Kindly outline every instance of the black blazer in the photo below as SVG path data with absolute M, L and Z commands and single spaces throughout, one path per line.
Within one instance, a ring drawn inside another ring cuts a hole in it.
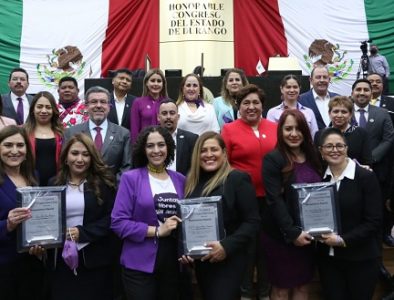
M 388 112 L 393 123 L 394 125 L 394 98 L 389 96 L 386 96 L 382 95 L 380 101 L 380 107 L 386 109 Z
M 227 256 L 231 256 L 240 252 L 246 253 L 247 247 L 250 242 L 256 234 L 259 228 L 260 220 L 258 212 L 258 205 L 254 187 L 253 186 L 249 175 L 243 172 L 234 169 L 228 176 L 224 186 L 222 184 L 213 190 L 209 196 L 222 196 L 223 214 L 223 222 L 226 233 L 226 237 L 220 241 L 226 252 Z M 193 192 L 188 198 L 196 197 L 200 197 L 205 182 L 200 182 Z
M 296 192 L 290 185 L 295 182 L 295 175 L 291 173 L 288 179 L 284 180 L 282 170 L 287 164 L 286 160 L 279 151 L 275 149 L 265 156 L 263 166 L 262 175 L 266 189 L 266 198 L 263 204 L 262 219 L 263 230 L 269 235 L 274 238 L 289 243 L 293 242 L 302 232 L 300 225 L 297 203 L 298 196 Z
M 195 143 L 198 137 L 198 135 L 188 131 L 177 128 L 176 145 L 176 171 L 186 176 L 190 168 L 191 164 L 191 158 Z
M 334 247 L 334 257 L 355 261 L 370 259 L 379 257 L 381 253 L 380 233 L 382 220 L 382 207 L 379 184 L 375 174 L 361 167 L 356 166 L 355 176 L 354 180 L 345 177 L 340 184 L 339 190 L 335 192 L 335 199 L 339 212 L 339 219 L 340 223 L 339 234 L 345 241 L 347 247 Z M 329 246 L 317 242 L 319 255 L 327 256 L 329 252 Z M 326 177 L 325 182 L 331 179 Z
M 3 108 L 2 113 L 3 116 L 8 117 L 15 120 L 19 126 L 20 125 L 21 125 L 18 120 L 17 114 L 14 107 L 12 103 L 11 97 L 11 93 L 7 93 L 9 94 L 5 94 L 1 95 L 2 99 Z M 31 104 L 33 97 L 33 96 L 26 94 L 27 100 L 28 98 L 29 105 Z M 28 115 L 29 112 L 24 111 L 24 115 Z
M 88 245 L 79 251 L 79 264 L 83 263 L 86 268 L 95 268 L 105 266 L 109 266 L 112 262 L 112 250 L 111 246 L 113 240 L 112 233 L 110 229 L 110 215 L 113 207 L 115 196 L 115 190 L 111 189 L 104 184 L 100 184 L 101 199 L 103 200 L 103 204 L 99 205 L 96 196 L 88 183 L 84 183 L 84 200 L 85 204 L 84 213 L 83 225 L 77 226 L 79 230 L 79 242 L 84 243 L 89 241 Z M 49 251 L 48 254 L 49 257 L 48 262 L 51 267 L 54 260 L 50 258 L 54 255 L 53 251 Z M 57 259 L 61 258 L 62 249 L 58 249 Z
M 128 94 L 125 100 L 125 105 L 120 126 L 121 126 L 129 130 L 130 130 L 130 114 L 133 101 L 136 99 L 136 96 L 130 95 Z M 115 102 L 114 95 L 112 94 L 110 102 L 110 109 L 109 113 L 107 117 L 109 121 L 116 124 L 117 125 L 119 125 Z

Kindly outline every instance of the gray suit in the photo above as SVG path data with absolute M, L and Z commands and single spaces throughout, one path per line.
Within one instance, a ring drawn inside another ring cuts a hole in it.
M 13 105 L 11 98 L 11 94 L 10 93 L 6 94 L 1 94 L 3 107 L 2 114 L 3 116 L 8 117 L 15 120 L 19 126 L 23 124 L 19 124 L 17 114 Z M 29 104 L 31 104 L 33 97 L 33 96 L 26 94 Z M 25 112 L 24 110 L 24 115 L 28 115 L 29 111 Z
M 104 162 L 110 167 L 119 180 L 121 173 L 130 169 L 131 165 L 130 134 L 128 130 L 111 122 L 108 121 L 108 126 L 105 138 L 104 137 L 103 145 L 101 152 Z M 92 138 L 89 128 L 89 122 L 86 122 L 69 128 L 65 131 L 64 138 L 64 145 L 74 135 L 81 132 L 87 135 Z
M 368 115 L 368 119 L 366 129 L 372 152 L 372 156 L 373 168 L 379 180 L 382 190 L 383 195 L 387 195 L 388 183 L 390 179 L 390 163 L 394 138 L 394 131 L 392 122 L 389 114 L 386 109 L 370 105 L 369 104 Z

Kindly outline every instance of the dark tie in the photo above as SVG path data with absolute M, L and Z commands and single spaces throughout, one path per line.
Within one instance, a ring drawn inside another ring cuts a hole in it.
M 365 115 L 365 112 L 367 112 L 363 109 L 359 109 L 360 116 L 359 119 L 359 126 L 363 128 L 366 128 L 367 122 Z
M 18 125 L 22 125 L 24 122 L 24 114 L 23 103 L 23 99 L 20 97 L 18 97 L 17 100 L 18 100 L 17 111 L 17 121 Z
M 101 132 L 102 128 L 100 127 L 96 127 L 94 128 L 97 132 L 97 133 L 95 137 L 95 142 L 94 140 L 97 149 L 98 149 L 100 152 L 103 144 L 103 142 Z

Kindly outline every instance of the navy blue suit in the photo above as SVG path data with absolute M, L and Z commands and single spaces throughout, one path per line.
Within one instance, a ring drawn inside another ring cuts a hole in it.
M 313 94 L 312 89 L 300 95 L 299 102 L 300 103 L 305 106 L 309 108 L 314 112 L 319 130 L 325 128 L 330 124 L 325 124 L 325 123 L 316 104 Z M 338 96 L 338 94 L 330 92 L 329 93 L 330 98 L 335 97 L 333 96 Z

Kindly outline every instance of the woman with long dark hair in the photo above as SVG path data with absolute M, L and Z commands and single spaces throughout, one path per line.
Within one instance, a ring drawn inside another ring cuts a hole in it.
M 272 285 L 271 296 L 272 300 L 285 299 L 308 299 L 308 284 L 313 278 L 315 266 L 313 251 L 311 244 L 312 237 L 300 228 L 297 204 L 297 194 L 290 184 L 297 183 L 312 183 L 321 181 L 321 170 L 320 163 L 316 149 L 313 144 L 308 125 L 304 116 L 299 110 L 284 110 L 279 120 L 277 134 L 277 144 L 276 149 L 266 155 L 264 159 L 264 166 L 262 172 L 267 195 L 262 217 L 263 229 L 262 239 L 263 247 L 267 257 L 268 277 Z
M 63 135 L 63 127 L 59 118 L 59 113 L 54 96 L 45 90 L 36 94 L 33 98 L 30 106 L 28 118 L 24 126 L 28 134 L 35 160 L 36 169 L 38 174 L 40 186 L 48 186 L 48 180 L 56 175 L 59 168 L 59 158 L 62 147 Z

